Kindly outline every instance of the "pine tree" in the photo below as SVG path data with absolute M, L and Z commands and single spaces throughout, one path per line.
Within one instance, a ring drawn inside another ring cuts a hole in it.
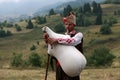
M 81 7 L 79 7 L 78 11 L 79 13 L 83 13 L 83 8 Z
M 97 10 L 98 12 L 97 8 L 98 10 L 97 5 L 98 5 L 94 0 L 92 3 L 93 10 L 93 14 L 97 14 Z
M 54 9 L 51 9 L 49 13 L 49 15 L 55 15 Z
M 67 13 L 67 9 L 65 7 L 63 11 L 63 15 L 65 18 L 68 14 Z
M 30 19 L 28 22 L 28 25 L 25 27 L 28 29 L 32 29 L 33 28 L 33 24 Z
M 68 16 L 71 11 L 73 11 L 72 7 L 69 5 L 65 8 L 64 7 L 63 15 L 64 17 Z
M 91 8 L 89 3 L 85 3 L 87 4 L 84 4 L 83 8 L 83 12 L 86 13 L 91 13 Z
M 102 10 L 101 5 L 97 3 L 96 3 L 94 0 L 92 4 L 93 8 L 93 14 L 98 15 L 98 14 L 102 14 Z
M 102 14 L 102 9 L 100 4 L 98 4 L 97 9 L 98 10 L 97 14 Z
M 65 8 L 67 9 L 68 16 L 70 12 L 74 10 L 72 9 L 71 5 L 69 5 Z
M 46 22 L 46 17 L 42 17 L 38 16 L 36 19 L 36 23 L 41 24 L 47 23 Z
M 84 15 L 83 14 L 79 14 L 77 18 L 76 22 L 78 26 L 84 26 Z
M 102 14 L 97 14 L 96 21 L 95 25 L 96 24 L 97 25 L 101 25 L 102 23 Z

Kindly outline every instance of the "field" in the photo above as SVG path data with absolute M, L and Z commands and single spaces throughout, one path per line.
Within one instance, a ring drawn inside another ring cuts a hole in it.
M 45 69 L 29 70 L 18 70 L 4 69 L 0 69 L 0 80 L 45 80 Z M 120 68 L 110 68 L 106 69 L 87 69 L 83 70 L 83 72 L 81 74 L 81 80 L 120 80 Z M 47 80 L 55 80 L 55 72 L 51 71 L 49 71 L 48 74 Z
M 19 54 L 17 53 L 22 53 L 24 59 L 27 59 L 29 54 L 33 52 L 37 52 L 38 54 L 43 55 L 47 54 L 47 48 L 45 48 L 45 44 L 42 38 L 42 34 L 41 27 L 45 25 L 49 25 L 53 30 L 54 25 L 55 25 L 60 22 L 61 18 L 60 15 L 54 15 L 47 17 L 47 19 L 48 23 L 42 25 L 38 25 L 38 27 L 31 30 L 29 30 L 25 29 L 26 23 L 25 21 L 16 23 L 18 24 L 21 25 L 23 30 L 21 32 L 17 32 L 14 27 L 10 28 L 5 28 L 3 29 L 12 31 L 13 35 L 8 37 L 2 38 L 0 38 L 0 80 L 44 80 L 45 72 L 45 68 L 34 68 L 30 69 L 29 66 L 27 69 L 21 68 L 22 69 L 12 68 L 10 64 L 14 53 Z M 112 34 L 108 35 L 103 35 L 99 33 L 100 27 L 102 26 L 94 25 L 87 27 L 81 27 L 77 26 L 76 28 L 77 30 L 82 32 L 84 36 L 84 50 L 85 56 L 91 54 L 95 48 L 96 48 L 103 45 L 109 49 L 112 54 L 116 56 L 116 57 L 113 62 L 112 65 L 106 68 L 102 67 L 103 68 L 94 68 L 92 69 L 88 68 L 84 69 L 82 73 L 81 74 L 81 80 L 120 80 L 120 16 L 113 16 L 117 19 L 118 23 L 113 25 L 111 28 L 112 32 Z M 108 14 L 111 16 L 113 15 L 113 11 L 120 9 L 120 5 L 117 5 L 109 4 L 107 5 L 102 5 L 104 17 L 102 18 L 107 18 L 109 17 L 105 15 Z M 50 70 L 48 75 L 48 79 L 46 80 L 55 80 L 55 72 Z M 36 47 L 36 50 L 32 51 L 30 51 L 30 47 L 33 45 L 37 46 Z M 39 45 L 36 43 L 39 42 Z M 90 44 L 91 43 L 93 44 Z

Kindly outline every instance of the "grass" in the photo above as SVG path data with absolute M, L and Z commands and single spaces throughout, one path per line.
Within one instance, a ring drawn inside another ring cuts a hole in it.
M 42 25 L 38 25 L 38 28 L 37 28 L 30 30 L 26 30 L 25 27 L 27 25 L 25 21 L 17 23 L 18 25 L 22 26 L 22 31 L 18 32 L 15 31 L 15 28 L 5 28 L 5 30 L 9 30 L 12 31 L 13 35 L 8 37 L 2 38 L 0 38 L 0 80 L 44 80 L 45 74 L 45 68 L 23 69 L 8 69 L 12 67 L 10 67 L 10 61 L 13 53 L 23 53 L 23 54 L 25 58 L 32 52 L 36 52 L 43 55 L 47 54 L 47 48 L 44 46 L 46 45 L 42 38 L 42 34 L 41 27 L 45 25 L 49 26 L 52 30 L 54 27 L 54 26 L 60 22 L 61 22 L 61 17 L 58 15 L 55 15 L 51 16 L 47 16 L 47 21 L 48 23 Z M 113 25 L 111 28 L 113 33 L 109 35 L 101 35 L 99 32 L 101 26 L 91 25 L 93 26 L 85 27 L 76 27 L 76 29 L 84 34 L 84 46 L 85 50 L 84 51 L 85 55 L 88 55 L 92 53 L 94 49 L 102 45 L 104 45 L 108 48 L 110 49 L 111 53 L 115 55 L 116 57 L 113 62 L 111 66 L 108 67 L 110 68 L 98 69 L 84 69 L 81 74 L 81 80 L 120 80 L 120 34 L 120 16 L 116 16 L 114 17 L 118 19 L 118 23 Z M 109 16 L 113 15 L 113 11 L 114 11 L 120 8 L 120 5 L 114 5 L 111 4 L 107 5 L 102 5 L 104 13 L 104 14 L 108 14 L 107 16 L 105 15 L 104 18 L 108 18 Z M 49 71 L 48 76 L 48 80 L 55 80 L 55 72 L 51 71 Z M 30 51 L 30 47 L 33 45 L 34 45 L 38 48 L 34 51 Z M 97 41 L 92 44 L 90 44 L 91 41 L 95 41 L 93 40 Z M 39 45 L 35 42 L 39 41 Z M 46 59 L 46 56 L 43 58 Z M 103 43 L 98 43 L 101 42 Z
M 4 38 L 0 38 L 0 61 L 1 59 L 0 64 L 1 62 L 0 67 L 4 66 L 2 65 L 7 65 L 4 63 L 9 63 L 13 53 L 15 52 L 16 53 L 22 53 L 25 55 L 23 56 L 27 56 L 33 51 L 30 51 L 30 47 L 33 45 L 34 45 L 38 48 L 34 51 L 40 54 L 46 54 L 47 52 L 47 48 L 45 48 L 45 44 L 42 38 L 42 34 L 43 34 L 41 30 L 41 27 L 39 27 L 24 33 L 14 33 L 13 36 L 8 37 Z M 95 48 L 101 46 L 99 45 L 104 45 L 108 48 L 109 48 L 112 53 L 113 54 L 117 56 L 120 56 L 119 54 L 120 52 L 120 47 L 119 43 L 120 45 L 120 40 L 119 36 L 120 32 L 119 22 L 116 24 L 112 26 L 114 27 L 111 27 L 113 33 L 109 35 L 101 35 L 99 32 L 100 26 L 81 27 L 76 27 L 76 29 L 79 29 L 77 30 L 83 32 L 84 36 L 84 47 L 87 47 L 84 51 L 87 56 L 89 54 L 92 53 Z M 88 43 L 93 40 L 99 41 L 101 42 L 105 42 L 101 44 L 99 43 L 95 43 L 91 45 Z M 39 45 L 37 45 L 36 41 L 39 41 Z M 112 39 L 116 41 L 111 41 L 108 39 Z
M 0 80 L 44 80 L 45 78 L 45 69 L 41 69 L 33 70 L 35 69 L 31 70 L 18 70 L 4 69 L 0 69 Z M 120 80 L 120 76 L 119 78 L 120 72 L 120 68 L 110 68 L 108 69 L 87 69 L 83 70 L 80 76 L 81 76 L 81 80 Z M 48 74 L 47 80 L 55 80 L 55 72 L 51 71 L 49 71 Z
M 104 14 L 108 14 L 113 15 L 114 14 L 114 10 L 115 12 L 116 10 L 120 9 L 120 5 L 118 4 L 102 4 L 101 6 L 103 9 Z
M 92 26 L 87 28 L 86 31 L 84 31 L 83 35 L 84 33 L 84 47 L 87 47 L 85 51 L 85 53 L 91 53 L 95 48 L 101 46 L 99 45 L 103 45 L 110 49 L 111 52 L 112 50 L 113 55 L 115 50 L 120 48 L 120 44 L 119 46 L 120 42 L 120 34 L 119 36 L 120 32 L 120 27 L 115 25 L 112 27 L 111 28 L 113 33 L 109 35 L 103 35 L 99 33 L 100 27 L 101 26 Z M 118 51 L 117 50 L 115 54 L 119 54 L 120 53 L 119 50 Z
M 30 48 L 34 43 L 36 46 L 36 41 L 38 41 L 42 39 L 42 32 L 40 28 L 36 29 L 35 29 L 29 32 L 25 33 L 13 34 L 13 36 L 8 37 L 4 38 L 0 38 L 0 57 L 1 61 L 4 61 L 5 62 L 9 60 L 9 62 L 11 58 L 13 53 L 23 53 L 24 55 L 28 55 L 31 51 L 30 52 Z M 0 65 L 4 65 L 5 64 L 0 64 Z

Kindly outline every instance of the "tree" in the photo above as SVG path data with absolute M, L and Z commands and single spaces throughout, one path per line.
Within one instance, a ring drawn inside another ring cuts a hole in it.
M 30 19 L 28 22 L 28 25 L 25 27 L 28 29 L 32 29 L 33 28 L 33 24 Z
M 97 15 L 96 19 L 96 23 L 94 24 L 99 25 L 103 24 L 102 23 L 102 9 L 100 5 L 101 4 L 95 4 L 97 5 L 95 9 L 98 9 L 94 11 L 96 12 L 93 13 Z
M 11 36 L 13 34 L 11 32 L 7 30 L 8 31 L 6 31 L 2 29 L 0 31 L 0 37 L 2 37 L 2 38 L 7 36 Z
M 2 25 L 5 26 L 7 26 L 7 20 L 5 20 Z
M 68 16 L 70 12 L 74 10 L 72 9 L 71 5 L 69 5 L 66 7 L 68 14 Z
M 72 7 L 69 5 L 65 8 L 64 7 L 63 15 L 64 17 L 68 16 L 71 11 L 73 11 Z
M 55 15 L 54 9 L 52 9 L 49 11 L 49 15 Z
M 102 9 L 100 4 L 97 4 L 94 0 L 92 4 L 93 6 L 93 14 L 98 15 L 98 14 L 102 14 Z
M 102 14 L 97 14 L 96 20 L 95 24 L 97 25 L 101 25 L 102 23 Z
M 84 4 L 83 9 L 83 13 L 91 13 L 91 8 L 89 3 L 85 3 L 87 4 Z
M 6 36 L 6 32 L 4 30 L 0 30 L 0 37 L 5 37 Z
M 36 16 L 36 23 L 41 24 L 47 23 L 46 22 L 46 17 L 42 17 L 38 16 L 37 18 Z
M 78 11 L 79 13 L 83 13 L 83 8 L 81 7 L 79 7 Z
M 98 7 L 97 9 L 97 4 L 94 0 L 92 3 L 93 10 L 93 14 L 97 14 L 97 13 L 98 9 L 97 11 Z
M 83 14 L 79 14 L 77 18 L 76 23 L 78 26 L 84 26 L 84 20 L 85 18 Z
M 67 9 L 65 7 L 63 11 L 63 15 L 64 17 L 68 16 Z

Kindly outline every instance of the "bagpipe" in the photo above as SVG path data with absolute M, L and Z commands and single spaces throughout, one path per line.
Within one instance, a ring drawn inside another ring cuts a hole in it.
M 54 56 L 59 62 L 63 70 L 67 75 L 72 77 L 79 76 L 81 72 L 85 67 L 87 62 L 85 56 L 73 46 L 61 44 L 48 44 L 48 51 L 47 51 L 49 55 Z M 68 35 L 60 34 L 56 33 L 49 28 L 49 27 L 46 26 L 42 28 L 42 31 L 47 33 L 48 34 L 50 38 L 70 38 L 70 36 Z

